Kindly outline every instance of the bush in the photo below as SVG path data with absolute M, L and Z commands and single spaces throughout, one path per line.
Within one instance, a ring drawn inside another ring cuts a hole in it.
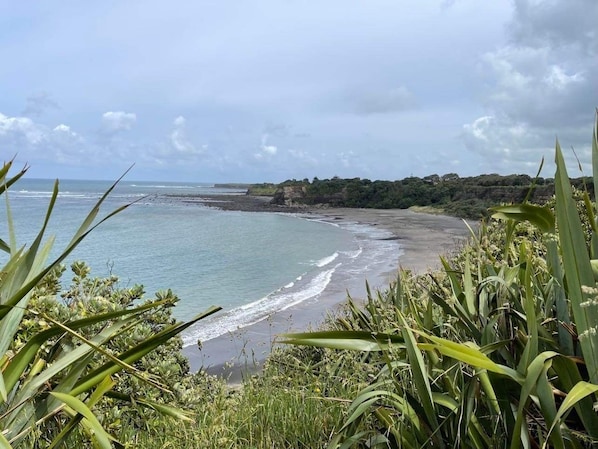
M 379 352 L 384 364 L 373 381 L 354 398 L 345 422 L 329 447 L 451 447 L 474 448 L 507 447 L 549 447 L 562 448 L 595 447 L 598 443 L 598 416 L 594 408 L 598 390 L 598 287 L 597 282 L 598 230 L 596 208 L 587 192 L 583 192 L 583 208 L 575 202 L 560 147 L 557 141 L 554 208 L 523 204 L 495 208 L 493 217 L 504 222 L 481 227 L 480 235 L 452 261 L 442 259 L 443 272 L 415 278 L 405 271 L 385 295 L 370 296 L 364 309 L 353 306 L 350 330 L 295 334 L 288 335 L 286 342 L 295 344 Z M 595 167 L 598 159 L 597 121 L 592 143 Z
M 19 247 L 16 242 L 8 200 L 6 208 L 9 234 L 7 241 L 0 239 L 0 249 L 7 253 L 8 260 L 0 272 L 0 362 L 2 373 L 0 380 L 0 446 L 57 447 L 76 431 L 90 438 L 96 446 L 107 448 L 115 441 L 99 421 L 104 420 L 107 401 L 124 401 L 184 419 L 189 419 L 183 411 L 159 402 L 162 394 L 174 394 L 158 377 L 174 365 L 144 367 L 143 357 L 164 345 L 173 344 L 168 342 L 188 326 L 219 309 L 212 308 L 187 323 L 176 323 L 170 319 L 168 310 L 177 300 L 170 292 L 138 306 L 131 303 L 142 294 L 138 287 L 127 290 L 114 290 L 114 279 L 88 283 L 86 266 L 74 264 L 76 276 L 72 289 L 65 294 L 63 305 L 53 299 L 60 289 L 58 281 L 64 269 L 59 265 L 89 233 L 104 221 L 128 206 L 124 206 L 96 221 L 101 205 L 114 186 L 98 201 L 66 247 L 54 261 L 46 262 L 54 239 L 44 241 L 46 228 L 58 194 L 58 182 L 56 182 L 43 224 L 35 240 L 27 247 Z M 0 194 L 4 193 L 26 172 L 25 168 L 12 177 L 8 175 L 13 162 L 8 162 L 0 171 Z M 147 399 L 144 393 L 148 390 L 159 392 Z

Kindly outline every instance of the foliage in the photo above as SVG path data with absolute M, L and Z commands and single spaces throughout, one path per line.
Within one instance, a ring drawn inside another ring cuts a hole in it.
M 111 275 L 106 278 L 91 278 L 89 266 L 82 262 L 74 262 L 71 267 L 73 277 L 67 290 L 62 291 L 61 280 L 65 271 L 62 265 L 46 276 L 34 291 L 29 304 L 30 310 L 26 311 L 18 338 L 14 343 L 16 349 L 33 335 L 49 326 L 47 322 L 36 320 L 37 315 L 43 314 L 57 321 L 65 322 L 105 313 L 125 310 L 143 301 L 144 289 L 138 285 L 128 288 L 120 288 L 118 276 Z M 204 378 L 190 374 L 188 360 L 182 355 L 182 341 L 177 335 L 139 360 L 132 364 L 138 370 L 168 386 L 166 390 L 147 384 L 135 377 L 119 374 L 114 375 L 118 380 L 114 388 L 114 394 L 131 396 L 142 390 L 144 399 L 161 404 L 167 404 L 189 409 L 198 401 L 198 395 L 191 392 L 198 382 L 203 386 Z M 154 334 L 175 323 L 172 314 L 172 309 L 178 298 L 170 290 L 157 293 L 155 300 L 164 303 L 141 314 L 137 323 L 126 332 L 107 342 L 105 349 L 112 354 L 117 354 L 143 342 Z M 158 419 L 154 410 L 127 405 L 116 398 L 106 398 L 97 404 L 95 411 L 101 416 L 101 420 L 109 430 L 123 425 L 123 421 L 128 420 L 130 425 L 139 428 Z M 81 330 L 82 336 L 89 338 L 100 329 L 97 325 Z M 92 367 L 98 366 L 107 360 L 98 353 L 91 362 Z M 62 336 L 62 344 L 74 345 L 71 336 Z M 44 347 L 50 347 L 55 341 L 47 341 Z M 203 395 L 209 396 L 209 391 Z M 145 300 L 146 305 L 151 301 Z
M 342 420 L 350 402 L 344 398 L 354 395 L 367 384 L 374 370 L 365 370 L 361 358 L 349 353 L 339 359 L 338 352 L 324 349 L 296 348 L 292 350 L 275 350 L 260 374 L 245 378 L 241 385 L 224 387 L 224 383 L 208 377 L 201 377 L 205 383 L 198 382 L 189 391 L 198 395 L 193 414 L 194 422 L 176 422 L 176 426 L 170 418 L 155 420 L 142 434 L 127 422 L 121 427 L 119 435 L 121 440 L 130 442 L 131 447 L 141 447 L 147 449 L 178 448 L 244 448 L 269 449 L 274 447 L 302 449 L 326 447 L 331 437 L 342 425 Z
M 527 175 L 513 175 L 503 176 L 492 174 L 461 178 L 457 175 L 451 173 L 441 176 L 434 174 L 421 178 L 413 176 L 395 181 L 372 181 L 360 178 L 342 179 L 337 177 L 321 180 L 315 177 L 311 183 L 307 180 L 289 180 L 277 185 L 268 185 L 269 189 L 279 187 L 273 201 L 283 204 L 285 200 L 283 187 L 291 186 L 302 192 L 301 196 L 292 198 L 294 202 L 301 202 L 308 205 L 323 204 L 336 207 L 379 208 L 385 209 L 392 208 L 406 209 L 415 206 L 429 206 L 442 209 L 445 213 L 456 216 L 476 219 L 487 216 L 488 208 L 506 203 L 517 203 L 522 201 L 530 194 L 532 199 L 540 204 L 549 201 L 555 191 L 554 179 L 532 178 Z M 578 178 L 571 181 L 577 189 L 587 184 L 588 178 Z M 259 192 L 264 185 L 256 185 L 255 192 Z M 591 195 L 593 195 L 593 185 L 588 185 Z M 253 193 L 255 189 L 251 187 L 248 193 Z
M 272 196 L 276 193 L 277 185 L 270 183 L 262 183 L 260 184 L 253 184 L 248 187 L 247 194 L 255 196 Z
M 108 190 L 92 209 L 65 249 L 54 260 L 47 262 L 54 239 L 43 240 L 58 194 L 58 182 L 56 182 L 41 229 L 29 247 L 17 245 L 9 201 L 6 197 L 6 217 L 8 225 L 8 241 L 0 240 L 0 247 L 7 255 L 7 260 L 1 271 L 0 284 L 0 407 L 0 447 L 32 446 L 39 447 L 56 447 L 64 442 L 75 430 L 86 435 L 98 447 L 110 447 L 117 443 L 101 424 L 95 411 L 105 398 L 131 402 L 183 419 L 189 419 L 181 410 L 139 396 L 141 386 L 151 385 L 165 392 L 169 390 L 157 377 L 134 366 L 146 355 L 163 345 L 191 324 L 218 310 L 213 308 L 186 323 L 163 323 L 143 340 L 131 340 L 129 335 L 148 315 L 172 305 L 176 299 L 173 295 L 165 295 L 141 305 L 113 305 L 102 296 L 93 296 L 81 307 L 76 303 L 84 298 L 79 294 L 66 294 L 67 306 L 50 313 L 47 298 L 58 291 L 56 280 L 60 273 L 60 264 L 89 233 L 104 221 L 128 206 L 119 208 L 96 221 L 100 207 L 115 185 Z M 0 171 L 0 194 L 5 193 L 25 173 L 26 167 L 14 176 L 8 176 L 13 162 L 8 162 Z M 121 299 L 125 303 L 140 292 L 124 292 Z M 81 288 L 84 277 L 79 274 L 80 283 L 75 282 L 74 288 Z M 131 381 L 129 390 L 123 379 Z M 85 267 L 77 266 L 82 273 Z
M 582 219 L 575 201 L 558 142 L 556 148 L 555 209 L 527 204 L 495 208 L 495 216 L 503 222 L 481 227 L 479 236 L 453 261 L 442 259 L 444 270 L 440 273 L 430 273 L 428 278 L 414 278 L 404 271 L 395 285 L 384 295 L 370 296 L 364 310 L 354 305 L 350 321 L 352 329 L 287 335 L 286 342 L 295 344 L 379 352 L 385 362 L 373 382 L 354 398 L 343 427 L 329 447 L 512 447 L 544 447 L 567 448 L 592 447 L 598 444 L 598 416 L 593 406 L 597 399 L 598 383 L 598 310 L 595 255 L 598 242 L 595 215 L 596 207 L 584 193 Z M 598 178 L 598 145 L 595 128 L 593 139 L 594 175 Z

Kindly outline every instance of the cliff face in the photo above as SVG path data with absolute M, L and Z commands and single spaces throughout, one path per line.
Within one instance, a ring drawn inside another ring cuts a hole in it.
M 291 206 L 296 206 L 299 204 L 303 205 L 305 203 L 304 199 L 306 195 L 306 187 L 297 185 L 295 186 L 282 186 L 277 189 L 272 199 L 271 203 L 273 204 Z

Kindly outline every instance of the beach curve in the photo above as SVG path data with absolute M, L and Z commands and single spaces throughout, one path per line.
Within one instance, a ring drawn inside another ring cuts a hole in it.
M 331 283 L 315 302 L 302 302 L 271 314 L 268 318 L 204 342 L 200 346 L 192 345 L 184 348 L 183 353 L 188 358 L 193 372 L 203 368 L 209 373 L 223 376 L 233 383 L 239 381 L 243 376 L 257 371 L 273 348 L 277 335 L 287 332 L 303 331 L 316 328 L 331 313 L 346 301 L 348 292 L 354 300 L 365 298 L 367 281 L 372 289 L 384 289 L 395 279 L 399 268 L 408 269 L 415 273 L 422 273 L 439 265 L 439 255 L 449 252 L 469 235 L 469 229 L 463 220 L 453 217 L 396 209 L 313 208 L 300 210 L 299 217 L 327 222 L 350 229 L 367 229 L 379 231 L 372 234 L 373 238 L 397 244 L 399 249 L 395 255 L 387 254 L 388 260 L 378 261 L 373 271 L 369 270 L 367 274 Z

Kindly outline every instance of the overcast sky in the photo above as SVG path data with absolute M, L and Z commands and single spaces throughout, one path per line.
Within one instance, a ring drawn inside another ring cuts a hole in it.
M 390 179 L 454 172 L 464 176 L 486 173 L 535 173 L 543 155 L 548 162 L 542 175 L 550 177 L 556 135 L 572 161 L 572 146 L 589 173 L 589 150 L 595 108 L 598 104 L 598 0 L 452 0 L 366 0 L 159 1 L 39 2 L 0 0 L 0 150 L 5 161 L 15 155 L 18 162 L 31 164 L 30 176 L 87 179 L 113 179 L 134 162 L 129 179 L 143 180 L 260 182 L 333 176 Z

